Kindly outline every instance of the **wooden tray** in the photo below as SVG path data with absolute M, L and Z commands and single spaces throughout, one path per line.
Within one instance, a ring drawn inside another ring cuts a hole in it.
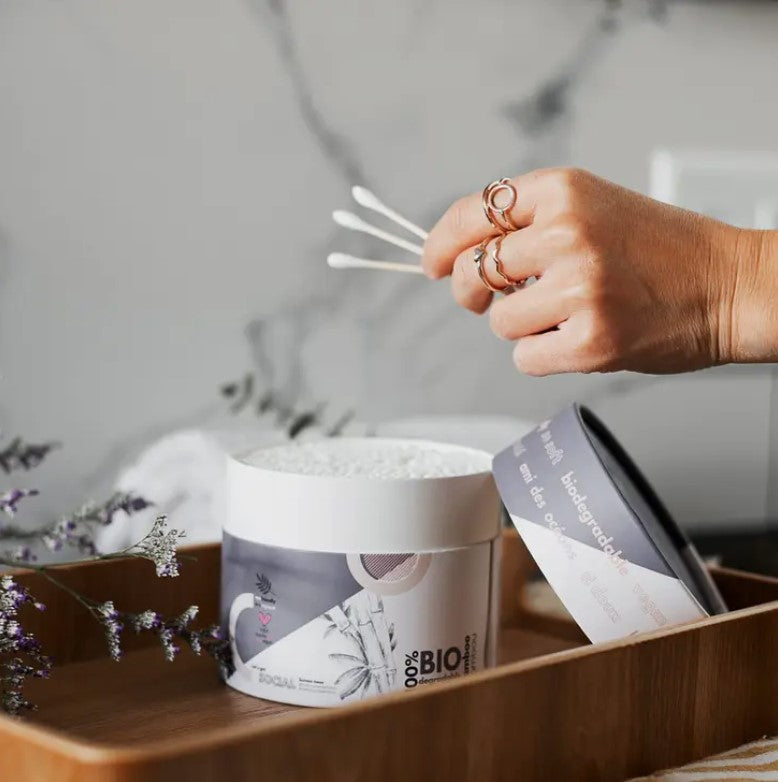
M 165 663 L 158 648 L 144 648 L 149 639 L 127 637 L 130 653 L 119 665 L 106 659 L 101 631 L 85 611 L 34 573 L 19 576 L 48 607 L 44 620 L 33 628 L 57 662 L 51 681 L 33 683 L 27 691 L 40 710 L 22 720 L 0 715 L 0 780 L 58 782 L 208 780 L 216 779 L 318 782 L 413 780 L 619 780 L 691 761 L 778 731 L 778 581 L 720 569 L 712 572 L 733 610 L 730 614 L 614 643 L 590 646 L 569 620 L 534 610 L 522 602 L 522 587 L 532 566 L 516 535 L 505 534 L 504 549 L 501 666 L 465 677 L 332 710 L 302 709 L 254 699 L 229 689 L 218 680 L 213 662 L 184 652 L 174 664 Z M 62 567 L 59 576 L 95 599 L 111 598 L 127 611 L 152 606 L 173 613 L 192 603 L 200 604 L 203 621 L 213 621 L 218 613 L 219 546 L 192 547 L 197 562 L 186 562 L 178 579 L 158 581 L 144 562 L 129 560 Z

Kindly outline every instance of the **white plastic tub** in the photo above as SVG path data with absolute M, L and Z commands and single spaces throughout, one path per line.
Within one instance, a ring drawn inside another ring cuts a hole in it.
M 228 470 L 229 507 L 224 529 L 221 614 L 232 644 L 235 668 L 227 684 L 253 696 L 302 705 L 331 706 L 478 670 L 492 663 L 496 644 L 497 539 L 500 529 L 500 504 L 491 473 L 491 455 L 471 449 L 416 440 L 342 438 L 258 451 L 231 459 Z

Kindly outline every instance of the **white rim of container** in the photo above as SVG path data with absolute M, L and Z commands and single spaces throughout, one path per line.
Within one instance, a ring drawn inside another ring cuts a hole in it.
M 249 464 L 246 460 L 262 448 L 229 457 L 227 471 L 227 510 L 224 528 L 228 534 L 263 545 L 307 551 L 346 553 L 418 553 L 460 548 L 492 540 L 500 533 L 500 501 L 491 472 L 491 454 L 474 448 L 411 438 L 378 438 L 338 438 L 342 442 L 389 443 L 406 446 L 423 447 L 476 455 L 484 461 L 484 470 L 470 474 L 429 478 L 372 478 L 365 476 L 328 476 L 299 474 L 269 469 Z

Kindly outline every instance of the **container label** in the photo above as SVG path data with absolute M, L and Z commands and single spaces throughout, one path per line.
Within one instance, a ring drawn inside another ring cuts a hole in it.
M 228 683 L 240 690 L 260 697 L 305 705 L 329 706 L 397 689 L 415 687 L 483 668 L 485 660 L 491 604 L 493 544 L 488 542 L 466 548 L 426 554 L 339 554 L 287 550 L 249 542 L 224 532 L 221 613 L 231 641 L 236 669 Z

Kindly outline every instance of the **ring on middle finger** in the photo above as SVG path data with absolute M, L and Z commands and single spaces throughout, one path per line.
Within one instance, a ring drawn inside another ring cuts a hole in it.
M 507 287 L 517 287 L 523 285 L 524 280 L 515 280 L 507 275 L 504 270 L 502 262 L 499 255 L 502 249 L 502 242 L 505 235 L 500 235 L 493 240 L 493 244 L 489 252 L 491 258 L 497 275 L 505 282 Z
M 495 286 L 490 282 L 483 268 L 483 262 L 487 255 L 487 246 L 490 240 L 489 238 L 483 241 L 476 247 L 473 260 L 476 266 L 478 275 L 483 285 L 492 292 L 500 293 L 503 289 Z

